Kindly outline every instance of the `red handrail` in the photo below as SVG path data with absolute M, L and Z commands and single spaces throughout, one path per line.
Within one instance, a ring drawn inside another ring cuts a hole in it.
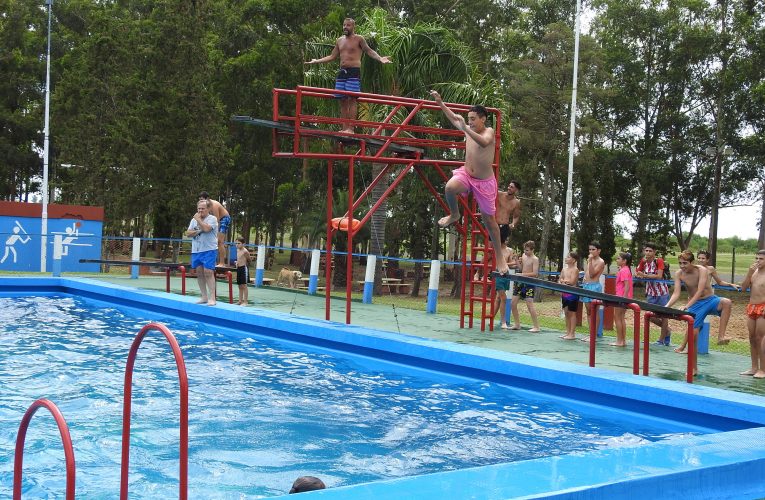
M 694 330 L 694 318 L 690 315 L 685 314 L 677 316 L 669 316 L 672 318 L 687 322 L 687 343 L 688 355 L 686 373 L 686 382 L 693 384 L 696 355 L 697 357 Z M 663 316 L 647 311 L 644 316 L 644 322 L 643 343 L 644 347 L 643 366 L 643 375 L 648 377 L 649 371 L 649 352 L 650 318 L 654 316 Z
M 181 274 L 181 291 L 182 295 L 186 295 L 186 270 L 185 266 L 181 266 L 179 267 Z
M 13 494 L 13 500 L 20 500 L 22 492 L 23 457 L 26 433 L 30 422 L 37 410 L 41 407 L 47 408 L 54 417 L 60 433 L 64 449 L 66 464 L 66 500 L 74 500 L 75 496 L 75 458 L 71 439 L 68 427 L 62 414 L 54 403 L 46 399 L 38 399 L 32 403 L 25 413 L 20 424 L 16 442 L 14 465 Z
M 123 415 L 122 451 L 120 499 L 127 500 L 128 494 L 131 408 L 132 396 L 132 375 L 138 349 L 146 334 L 152 330 L 158 330 L 164 335 L 172 348 L 178 370 L 180 393 L 180 450 L 179 499 L 186 500 L 188 493 L 188 382 L 184 360 L 178 342 L 170 331 L 163 325 L 155 323 L 150 323 L 139 331 L 131 346 L 126 364 L 124 394 Z
M 640 355 L 640 322 L 641 308 L 636 303 L 629 303 L 625 306 L 633 311 L 633 328 L 634 332 L 633 339 L 633 375 L 639 375 Z

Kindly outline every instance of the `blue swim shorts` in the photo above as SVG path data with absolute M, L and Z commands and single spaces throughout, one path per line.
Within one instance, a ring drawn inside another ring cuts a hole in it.
M 598 292 L 603 292 L 602 285 L 598 282 L 583 282 L 582 287 L 583 289 Z M 580 301 L 583 303 L 589 303 L 594 299 L 584 296 L 580 296 Z
M 205 269 L 214 270 L 216 266 L 217 254 L 217 250 L 203 251 L 205 252 L 192 253 L 191 258 L 191 268 L 195 269 L 200 266 L 204 267 Z
M 721 312 L 717 310 L 720 303 L 720 298 L 715 295 L 710 295 L 710 296 L 697 301 L 686 310 L 694 315 L 694 328 L 700 328 L 707 315 L 712 314 L 719 316 Z
M 218 232 L 219 234 L 223 234 L 225 235 L 230 225 L 231 221 L 231 218 L 228 214 L 220 219 L 219 224 Z
M 340 68 L 337 74 L 335 85 L 335 89 L 339 90 L 356 92 L 360 92 L 361 90 L 360 68 L 356 67 L 349 67 L 347 68 Z M 345 98 L 352 97 L 343 94 L 335 94 L 335 98 Z
M 505 275 L 499 276 L 501 275 L 495 275 L 494 279 L 496 291 L 509 291 L 513 283 L 511 276 Z
M 534 300 L 535 286 L 528 285 L 515 282 L 513 289 L 513 296 L 518 296 L 524 300 Z

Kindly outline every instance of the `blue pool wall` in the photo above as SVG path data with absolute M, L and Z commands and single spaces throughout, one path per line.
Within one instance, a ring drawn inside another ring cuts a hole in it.
M 494 382 L 574 400 L 582 404 L 603 405 L 656 418 L 682 422 L 705 430 L 708 434 L 640 446 L 610 449 L 384 481 L 308 493 L 319 498 L 422 498 L 634 498 L 639 495 L 655 495 L 661 498 L 759 498 L 765 496 L 765 399 L 758 396 L 577 365 L 318 320 L 264 310 L 221 304 L 213 308 L 195 304 L 195 298 L 142 290 L 85 279 L 1 277 L 0 296 L 71 294 L 139 311 L 145 317 L 147 311 L 184 320 L 208 323 L 245 334 L 250 333 L 366 356 L 423 369 Z

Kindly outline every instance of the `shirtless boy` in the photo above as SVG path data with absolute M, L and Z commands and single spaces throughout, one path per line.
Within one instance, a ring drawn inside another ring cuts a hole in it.
M 765 378 L 765 249 L 760 249 L 755 256 L 755 261 L 750 267 L 741 287 L 744 291 L 750 286 L 750 299 L 747 309 L 747 326 L 749 334 L 750 350 L 752 365 L 750 369 L 740 374 L 749 375 L 759 379 Z
M 600 278 L 605 268 L 605 261 L 600 257 L 601 251 L 601 244 L 597 241 L 591 241 L 588 247 L 589 254 L 585 266 L 585 272 L 582 287 L 586 290 L 602 292 L 603 288 L 600 282 Z M 588 320 L 588 323 L 595 322 L 596 331 L 598 326 L 597 324 L 598 318 L 590 318 L 590 309 L 588 305 L 593 299 L 582 296 L 580 300 L 584 305 Z M 584 341 L 589 341 L 589 337 L 585 337 Z
M 328 62 L 340 57 L 340 69 L 337 75 L 335 86 L 336 90 L 356 92 L 361 92 L 361 80 L 360 70 L 362 53 L 366 53 L 370 57 L 384 64 L 392 62 L 389 56 L 380 56 L 377 52 L 370 48 L 362 36 L 355 34 L 355 21 L 347 17 L 343 22 L 343 36 L 337 39 L 334 47 L 330 55 L 319 59 L 311 59 L 305 64 L 316 64 Z M 357 98 L 343 94 L 337 94 L 340 101 L 341 118 L 343 122 L 343 127 L 339 132 L 344 133 L 353 133 L 354 129 L 351 121 L 357 118 Z
M 210 214 L 216 217 L 219 225 L 217 234 L 218 246 L 218 266 L 227 266 L 227 260 L 225 242 L 226 234 L 231 222 L 230 215 L 224 206 L 216 200 L 212 200 L 207 192 L 204 191 L 199 194 L 198 200 L 209 200 L 211 204 Z
M 683 308 L 694 315 L 694 335 L 698 335 L 700 328 L 708 314 L 719 312 L 720 304 L 720 298 L 712 293 L 707 269 L 703 266 L 693 264 L 694 256 L 692 252 L 686 250 L 679 255 L 679 268 L 675 275 L 673 292 L 666 306 L 671 308 L 680 298 L 682 285 L 685 285 L 689 298 Z M 687 338 L 675 351 L 679 353 L 683 351 L 687 342 Z M 694 360 L 694 375 L 698 374 L 697 355 Z
M 520 183 L 515 180 L 511 180 L 507 187 L 507 191 L 499 191 L 497 195 L 497 205 L 496 218 L 500 232 L 500 241 L 507 242 L 510 232 L 516 228 L 519 222 L 521 214 L 521 206 L 520 199 L 517 198 L 517 194 L 521 189 Z
M 497 193 L 497 183 L 492 167 L 494 156 L 495 134 L 492 128 L 486 127 L 487 111 L 483 106 L 473 106 L 469 112 L 467 124 L 464 117 L 453 112 L 446 106 L 437 91 L 430 91 L 431 95 L 452 124 L 465 133 L 466 141 L 465 165 L 452 171 L 452 178 L 446 183 L 445 196 L 450 211 L 449 215 L 440 219 L 437 224 L 443 229 L 461 218 L 457 199 L 458 195 L 466 196 L 471 191 L 480 209 L 482 219 L 487 230 L 493 247 L 497 270 L 501 276 L 508 273 L 508 265 L 499 257 L 502 255 L 500 234 L 495 215 L 495 208 Z
M 694 322 L 696 333 L 700 330 L 704 318 L 709 314 L 713 314 L 720 317 L 717 345 L 724 345 L 729 343 L 730 339 L 726 336 L 727 326 L 731 313 L 732 302 L 728 299 L 715 296 L 715 300 L 713 302 L 716 307 L 709 305 L 709 309 L 700 317 L 697 315 Z M 709 267 L 699 264 L 694 267 L 706 270 L 706 281 L 695 285 L 694 288 L 701 289 L 701 297 L 704 298 L 715 295 L 711 285 L 712 278 Z M 685 349 L 688 342 L 686 337 L 681 344 L 675 351 L 681 354 Z M 694 293 L 686 281 L 689 297 Z M 692 269 L 690 271 L 691 277 L 691 281 L 694 281 Z M 684 276 L 688 273 L 681 273 Z M 691 262 L 693 261 L 691 253 Z M 681 278 L 685 282 L 685 278 Z
M 495 316 L 498 310 L 500 314 L 500 325 L 501 329 L 510 329 L 508 318 L 506 318 L 506 309 L 507 291 L 509 291 L 511 280 L 504 278 L 495 280 L 495 286 L 497 294 L 495 304 Z M 511 270 L 515 270 L 518 264 L 515 252 L 512 248 L 508 248 L 504 242 L 502 242 L 502 258 Z
M 251 259 L 250 254 L 244 244 L 245 242 L 244 238 L 238 237 L 236 241 L 237 256 L 236 263 L 237 272 L 236 272 L 239 291 L 239 298 L 238 305 L 248 305 L 249 266 Z
M 579 301 L 579 296 L 574 294 L 561 293 L 561 304 L 565 314 L 566 330 L 566 334 L 560 337 L 562 340 L 575 340 L 576 336 L 575 332 L 576 328 L 576 317 Z M 565 261 L 566 266 L 562 270 L 559 277 L 559 283 L 571 286 L 577 286 L 579 277 L 579 272 L 578 265 L 579 257 L 576 252 L 570 252 Z
M 533 328 L 529 330 L 532 334 L 540 332 L 538 317 L 535 309 L 534 300 L 535 287 L 533 286 L 522 284 L 515 282 L 513 288 L 513 294 L 511 306 L 514 323 L 510 330 L 521 330 L 518 306 L 519 299 L 524 299 L 533 323 Z M 524 250 L 519 263 L 520 276 L 537 277 L 539 269 L 539 260 L 534 253 L 535 245 L 534 241 L 527 241 L 524 245 Z M 504 275 L 494 278 L 498 282 L 505 279 Z

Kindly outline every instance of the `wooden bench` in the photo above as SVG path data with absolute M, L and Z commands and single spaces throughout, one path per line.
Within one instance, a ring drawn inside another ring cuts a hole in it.
M 406 294 L 410 293 L 411 289 L 411 283 L 386 283 L 382 285 L 384 291 L 386 287 L 389 293 L 400 294 Z

